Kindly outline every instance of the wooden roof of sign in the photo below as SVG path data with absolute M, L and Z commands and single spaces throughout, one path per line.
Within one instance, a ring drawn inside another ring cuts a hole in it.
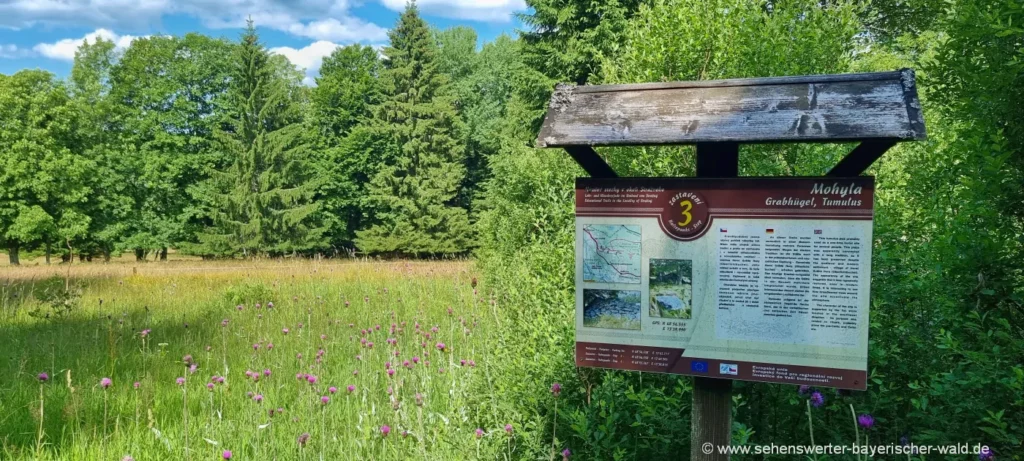
M 856 175 L 898 141 L 926 139 L 926 133 L 913 70 L 888 72 L 739 79 L 703 81 L 586 86 L 558 85 L 551 99 L 548 111 L 537 139 L 538 147 L 564 147 L 587 169 L 578 154 L 588 152 L 592 146 L 667 145 L 711 143 L 822 142 L 861 141 L 856 165 L 848 165 L 837 173 L 847 173 L 860 168 Z

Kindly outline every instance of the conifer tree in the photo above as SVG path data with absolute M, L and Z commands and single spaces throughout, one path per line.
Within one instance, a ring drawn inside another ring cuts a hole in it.
M 387 159 L 368 187 L 368 202 L 375 211 L 378 224 L 357 234 L 356 244 L 365 252 L 399 255 L 433 255 L 462 253 L 468 250 L 472 237 L 467 211 L 454 203 L 466 172 L 461 132 L 463 125 L 455 109 L 454 98 L 446 77 L 439 71 L 437 61 L 437 45 L 427 25 L 419 15 L 415 3 L 410 3 L 389 35 L 391 45 L 384 50 L 385 60 L 382 82 L 383 99 L 375 109 L 373 125 L 397 148 L 395 158 Z
M 207 196 L 211 198 L 206 205 L 206 212 L 214 225 L 199 236 L 200 244 L 195 252 L 207 255 L 242 255 L 248 257 L 264 254 L 277 255 L 321 247 L 323 231 L 310 220 L 318 205 L 313 201 L 316 185 L 309 175 L 312 170 L 307 164 L 309 144 L 304 136 L 299 98 L 302 94 L 293 68 L 280 56 L 272 56 L 260 42 L 251 19 L 235 53 L 228 99 L 228 129 L 218 132 L 218 140 L 229 161 L 227 168 L 214 174 L 206 190 L 196 190 L 197 198 Z

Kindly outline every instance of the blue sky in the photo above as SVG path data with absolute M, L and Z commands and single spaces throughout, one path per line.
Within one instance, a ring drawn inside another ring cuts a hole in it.
M 353 43 L 376 45 L 387 43 L 386 32 L 395 22 L 407 0 L 40 0 L 0 0 L 0 73 L 10 74 L 26 68 L 42 68 L 63 77 L 69 73 L 75 49 L 85 40 L 94 41 L 98 36 L 113 41 L 120 47 L 127 47 L 134 38 L 152 35 L 182 35 L 189 32 L 197 32 L 217 37 L 237 38 L 248 16 L 255 20 L 263 41 L 272 51 L 284 55 L 307 73 L 307 83 L 316 76 L 322 59 L 337 47 Z M 417 0 L 423 17 L 435 27 L 446 28 L 461 25 L 475 28 L 482 44 L 504 33 L 512 35 L 522 26 L 514 17 L 514 13 L 526 10 L 525 0 Z

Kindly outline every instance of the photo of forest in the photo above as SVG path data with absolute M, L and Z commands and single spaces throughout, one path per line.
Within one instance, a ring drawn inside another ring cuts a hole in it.
M 657 317 L 681 319 L 690 319 L 692 315 L 692 260 L 650 259 L 649 282 L 650 304 L 650 317 Z

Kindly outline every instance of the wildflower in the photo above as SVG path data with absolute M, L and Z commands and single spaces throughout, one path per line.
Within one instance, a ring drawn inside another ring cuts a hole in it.
M 476 438 L 482 438 L 484 434 L 484 432 L 481 428 L 477 428 L 475 431 Z
M 151 331 L 150 329 L 145 329 L 140 332 L 140 337 L 144 338 L 148 336 Z
M 290 330 L 286 327 L 282 329 L 282 333 L 285 335 L 287 335 L 288 334 Z
M 268 302 L 266 306 L 268 309 L 272 309 L 274 307 L 274 303 L 272 302 Z
M 422 394 L 418 393 L 416 393 L 415 396 L 416 405 L 418 406 L 422 406 L 423 404 L 423 398 Z
M 460 366 L 464 366 L 463 367 L 466 365 L 466 361 L 465 359 L 461 359 L 460 362 Z
M 348 385 L 347 388 L 347 390 L 350 394 L 354 392 L 356 388 L 354 385 Z
M 513 428 L 512 424 L 507 424 L 506 423 L 505 428 L 506 433 L 510 435 L 513 434 Z
M 230 460 L 232 457 L 232 452 L 229 450 L 224 450 L 222 454 L 223 459 L 226 460 Z
M 112 384 L 112 382 L 110 378 L 105 377 L 100 380 L 100 386 L 105 389 L 109 388 Z
M 263 371 L 263 375 L 267 377 L 271 376 L 272 373 L 270 369 L 266 369 Z
M 393 369 L 388 369 L 387 372 L 388 376 L 393 376 L 395 374 L 395 370 Z
M 305 446 L 308 441 L 310 437 L 310 433 L 303 433 L 298 437 L 297 441 L 300 447 L 305 447 Z
M 402 437 L 404 438 L 408 437 L 409 433 L 408 430 L 403 430 L 402 433 Z
M 418 356 L 414 356 L 412 359 L 412 361 L 414 364 L 418 364 L 420 360 Z
M 812 390 L 811 386 L 805 385 L 801 385 L 798 390 L 798 394 L 802 396 L 805 396 L 812 392 Z
M 317 377 L 313 375 L 308 375 L 306 378 L 307 382 L 311 384 L 315 384 L 317 381 Z
M 39 373 L 37 377 L 39 381 L 44 383 L 48 381 L 49 377 L 49 375 L 45 372 L 41 372 L 43 373 Z
M 272 350 L 274 346 L 273 347 L 273 343 L 268 343 L 266 347 L 268 351 L 269 350 Z
M 361 361 L 362 359 L 362 358 L 361 354 L 357 354 L 356 357 L 357 360 Z
M 817 408 L 824 405 L 825 399 L 823 395 L 819 392 L 816 391 L 811 394 L 810 400 L 813 406 Z
M 258 343 L 256 343 L 252 345 L 254 350 L 260 350 L 258 349 L 262 346 Z
M 208 345 L 205 347 L 205 351 L 208 352 L 210 352 L 212 350 L 212 346 Z
M 184 377 L 177 377 L 176 380 L 177 385 L 182 386 L 184 385 L 186 380 L 185 379 Z
M 300 380 L 304 380 L 306 375 L 305 375 L 301 373 L 297 373 L 296 375 L 296 379 L 302 381 Z
M 994 461 L 994 454 L 991 449 L 986 446 L 982 447 L 981 451 L 978 456 L 979 461 Z
M 357 376 L 359 373 L 359 372 L 357 369 L 353 371 L 353 376 Z
M 381 433 L 383 437 L 387 437 L 391 430 L 391 428 L 387 425 L 382 425 L 380 429 Z
M 551 389 L 552 394 L 556 397 L 558 397 L 562 389 L 562 385 L 556 382 L 552 384 Z
M 366 347 L 370 349 L 372 349 L 374 344 L 372 341 L 371 342 L 367 342 Z
M 297 359 L 300 360 L 302 359 L 302 354 L 300 353 L 299 352 L 296 356 Z
M 223 319 L 221 323 L 222 328 L 223 327 L 227 327 L 229 322 L 229 320 L 227 319 Z M 230 457 L 230 451 L 226 451 L 228 457 Z M 224 459 L 228 459 L 230 458 L 226 458 Z
M 189 366 L 188 370 L 190 374 L 194 374 L 197 370 L 197 365 L 194 363 L 193 363 Z
M 257 395 L 253 396 L 253 400 L 257 403 L 262 403 L 262 402 L 264 398 L 261 394 L 255 394 Z
M 182 359 L 183 362 L 187 365 L 189 365 L 193 363 L 193 357 L 189 354 L 190 355 L 185 355 Z
M 325 405 L 329 403 L 330 399 L 328 396 L 322 396 L 321 399 L 320 398 L 322 404 Z
M 241 304 L 240 304 L 236 306 L 236 308 L 238 311 L 242 311 L 244 308 L 245 307 Z
M 206 386 L 210 391 L 214 390 L 214 383 L 210 382 L 211 383 L 207 383 Z
M 446 345 L 443 343 L 440 342 L 436 344 L 436 348 L 440 351 L 444 352 L 446 349 Z
M 141 383 L 139 382 L 134 382 L 133 385 L 134 389 L 139 389 L 141 385 Z
M 327 338 L 326 334 L 321 334 L 320 336 L 321 340 L 326 340 Z
M 386 362 L 385 364 L 385 368 L 388 369 L 392 368 L 391 367 L 391 362 Z
M 565 448 L 561 453 L 563 457 L 563 461 L 567 461 L 570 457 L 571 455 L 571 451 L 567 448 Z
M 300 330 L 301 329 L 304 327 L 304 324 L 300 322 L 300 324 L 299 322 L 297 326 Z
M 261 303 L 257 303 L 259 302 L 255 303 L 254 307 L 256 308 L 254 309 L 260 309 L 261 307 Z
M 221 376 L 218 376 L 215 381 L 219 384 L 223 384 L 225 382 L 225 378 Z
M 860 426 L 866 429 L 871 429 L 875 422 L 874 418 L 869 414 L 862 414 L 857 417 L 857 421 Z
M 408 360 L 404 360 L 403 362 L 403 366 L 407 368 L 409 368 L 411 366 L 409 361 Z
M 334 394 L 337 392 L 337 388 L 333 386 L 330 386 L 328 390 L 330 394 Z
M 475 368 L 476 364 L 474 360 L 470 360 L 469 359 L 468 364 L 471 368 Z
M 121 461 L 135 461 L 134 458 L 129 455 L 125 455 L 122 459 Z

